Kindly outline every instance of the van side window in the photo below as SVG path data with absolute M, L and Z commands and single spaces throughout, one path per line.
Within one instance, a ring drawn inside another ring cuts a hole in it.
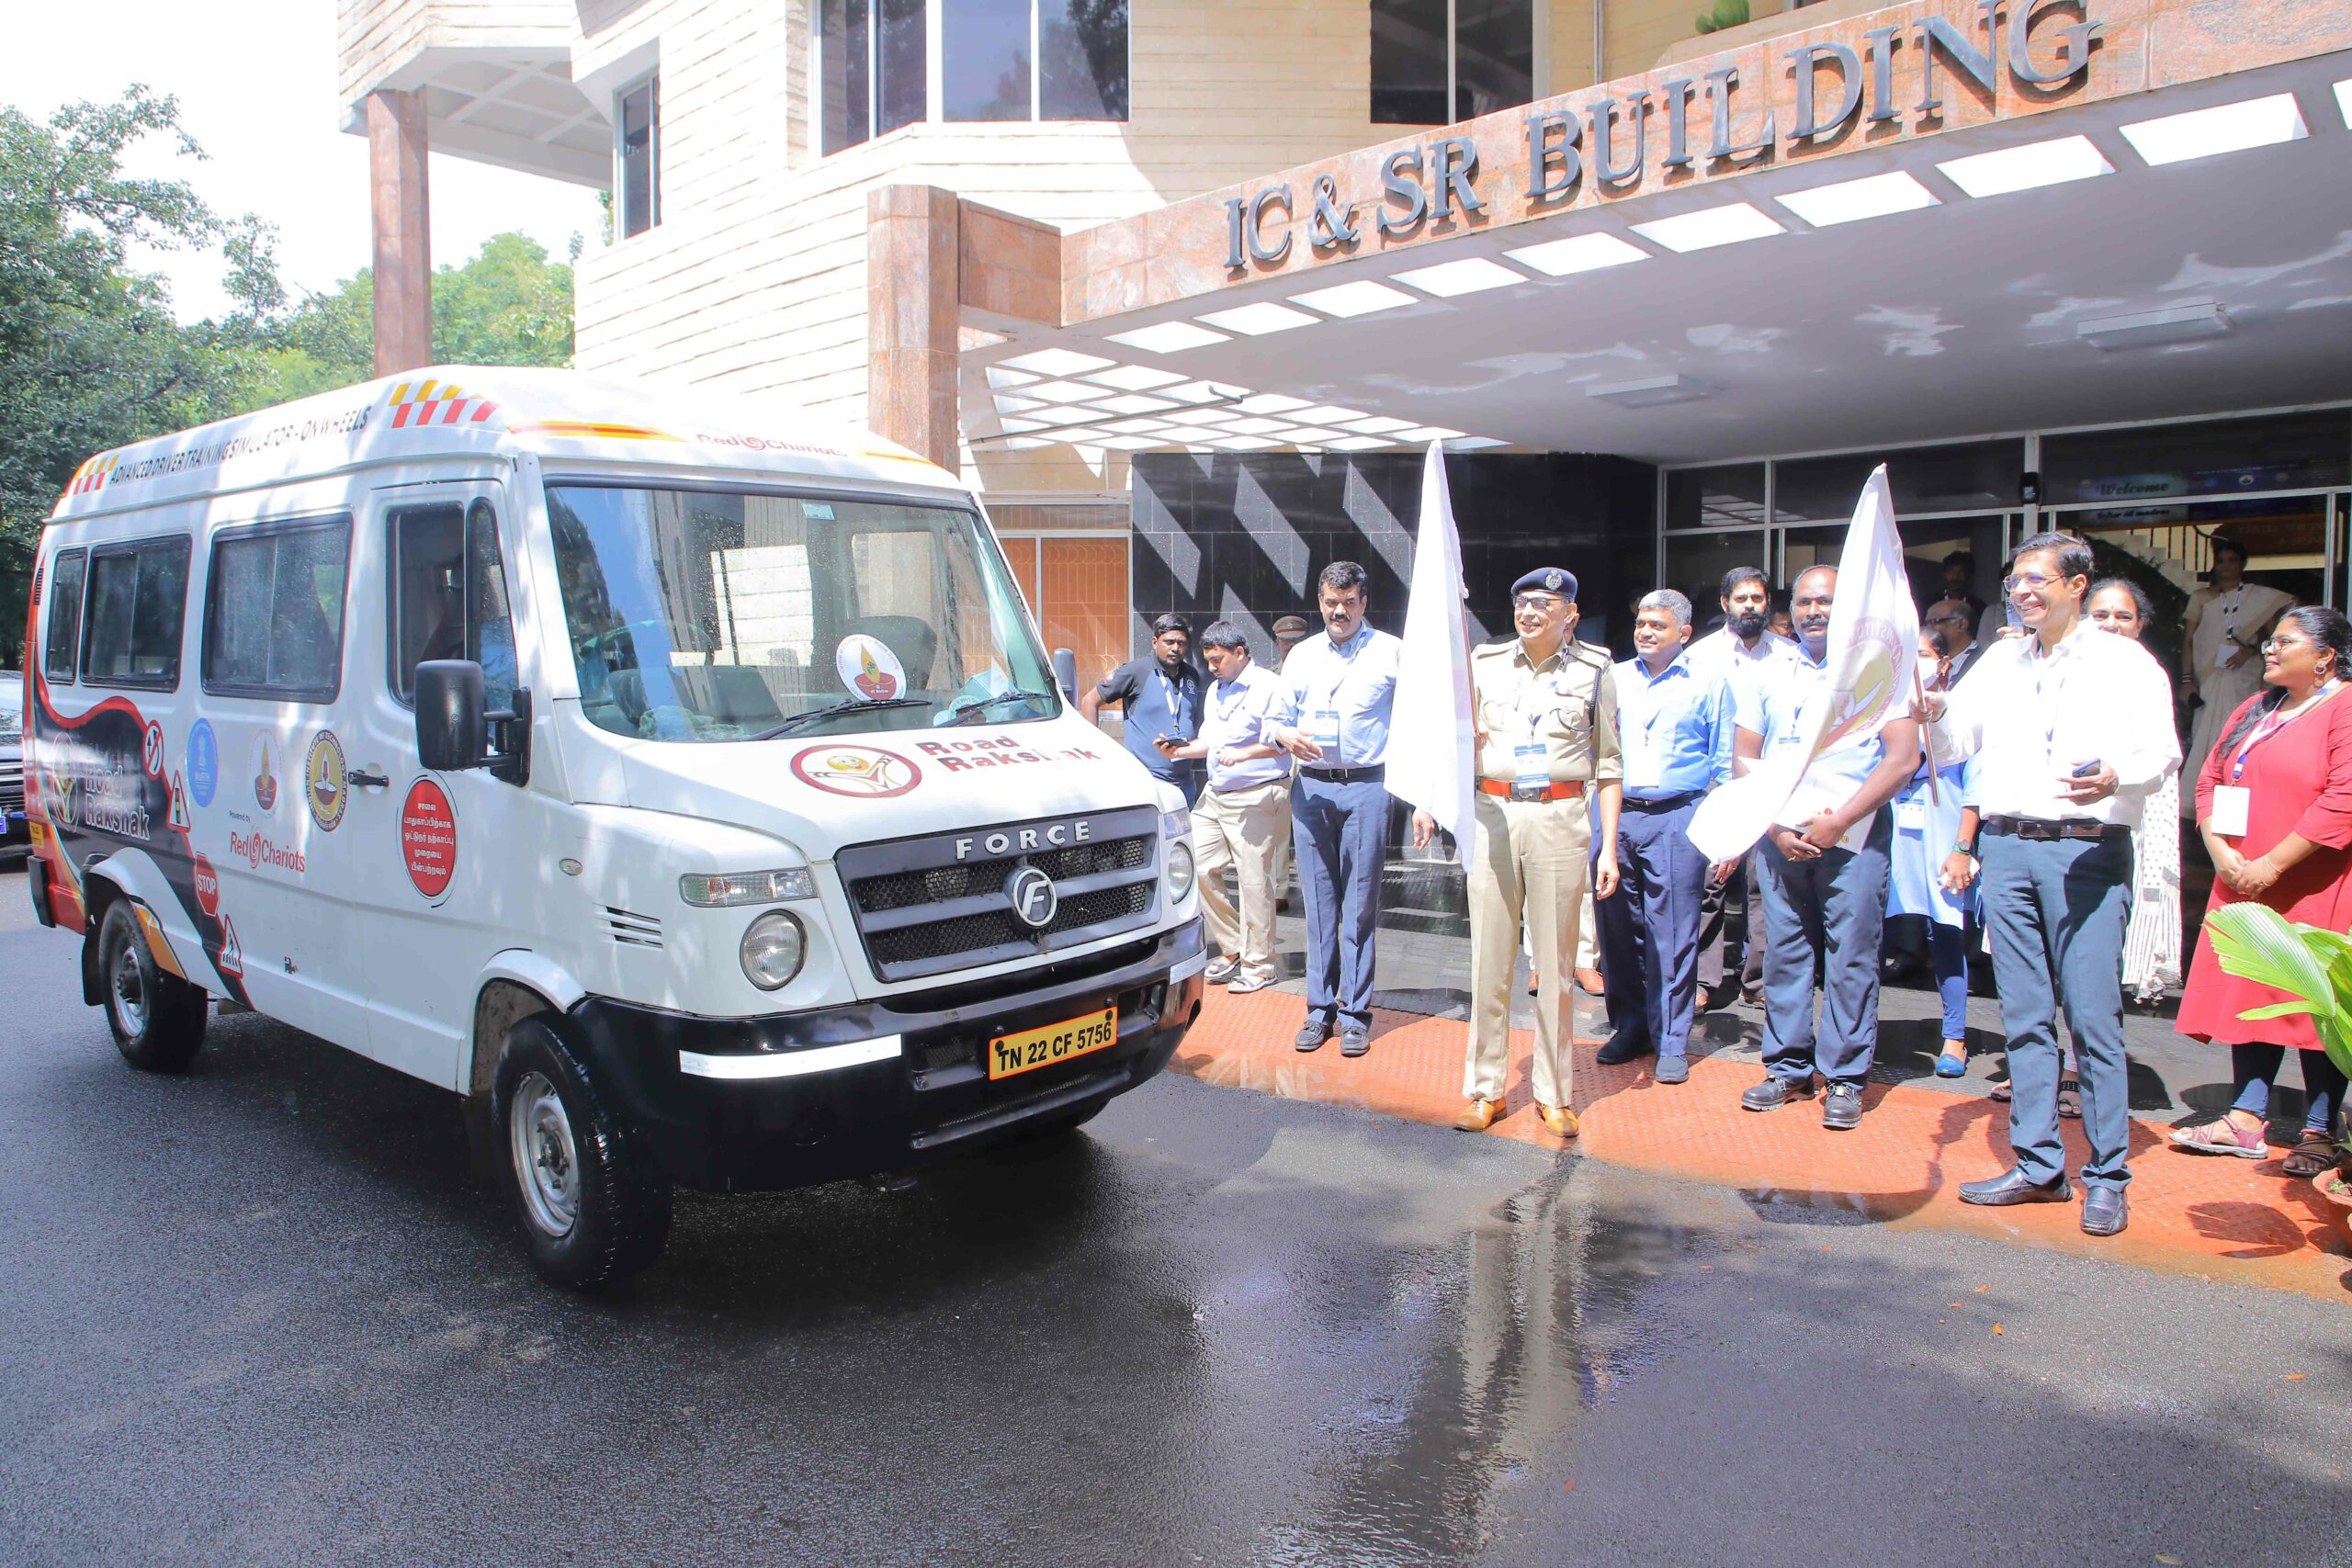
M 393 692 L 403 703 L 413 701 L 415 665 L 426 660 L 470 659 L 483 667 L 485 706 L 493 710 L 509 707 L 517 681 L 514 633 L 494 512 L 488 501 L 478 499 L 467 505 L 441 503 L 398 509 L 391 514 L 392 568 L 390 578 L 392 645 L 390 672 Z
M 167 690 L 177 688 L 191 542 L 186 535 L 93 548 L 90 557 L 81 666 L 83 681 L 96 684 Z
M 350 525 L 348 517 L 313 524 L 266 525 L 217 536 L 209 571 L 202 652 L 202 687 L 208 694 L 313 702 L 332 701 L 338 693 Z
M 45 676 L 51 682 L 74 682 L 76 674 L 87 552 L 77 549 L 60 553 L 52 561 L 44 666 Z

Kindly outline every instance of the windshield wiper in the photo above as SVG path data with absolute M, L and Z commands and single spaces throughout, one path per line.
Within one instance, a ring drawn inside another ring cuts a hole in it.
M 813 722 L 854 713 L 907 707 L 934 705 L 930 698 L 900 696 L 881 699 L 854 698 L 787 716 L 779 723 L 747 739 L 757 741 L 781 737 Z
M 951 726 L 963 724 L 984 713 L 988 709 L 999 704 L 1018 700 L 1044 703 L 1053 702 L 1053 695 L 1048 693 L 1012 689 L 956 705 L 944 723 Z

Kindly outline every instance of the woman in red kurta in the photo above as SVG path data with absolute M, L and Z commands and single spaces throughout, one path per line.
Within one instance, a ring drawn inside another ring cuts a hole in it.
M 2333 609 L 2307 607 L 2288 612 L 2262 649 L 2267 690 L 2234 711 L 2205 761 L 2196 784 L 2196 818 L 2217 869 L 2209 908 L 2256 898 L 2293 921 L 2339 931 L 2352 930 L 2352 702 L 2345 680 L 2352 671 L 2352 624 Z M 2174 1143 L 2194 1152 L 2266 1158 L 2268 1095 L 2289 1047 L 2298 1048 L 2310 1104 L 2303 1136 L 2284 1168 L 2290 1176 L 2315 1176 L 2335 1163 L 2328 1133 L 2346 1079 L 2326 1057 L 2307 1014 L 2245 1021 L 2242 1012 L 2290 998 L 2284 991 L 2223 974 L 2208 932 L 2200 931 L 2177 1023 L 2182 1033 L 2231 1045 L 2237 1097 L 2224 1115 L 2175 1131 Z

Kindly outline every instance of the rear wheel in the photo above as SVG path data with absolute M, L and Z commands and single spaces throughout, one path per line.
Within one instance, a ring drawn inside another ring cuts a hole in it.
M 586 1289 L 619 1279 L 651 1263 L 665 1244 L 673 1210 L 670 1185 L 633 1132 L 622 1123 L 598 1092 L 598 1080 L 583 1054 L 576 1052 L 543 1017 L 516 1022 L 506 1038 L 494 1080 L 493 1111 L 503 1135 L 508 1173 L 536 1269 L 552 1284 Z
M 162 970 L 154 960 L 132 904 L 125 897 L 109 904 L 99 929 L 99 968 L 102 1001 L 110 1032 L 126 1061 L 142 1070 L 163 1073 L 184 1073 L 202 1046 L 209 1010 L 207 995 L 201 988 Z

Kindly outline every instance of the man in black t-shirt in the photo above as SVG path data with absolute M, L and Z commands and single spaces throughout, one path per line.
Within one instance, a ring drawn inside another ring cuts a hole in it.
M 1204 687 L 1200 674 L 1190 661 L 1190 627 L 1183 616 L 1169 613 L 1154 620 L 1152 654 L 1120 664 L 1095 687 L 1080 694 L 1078 708 L 1090 722 L 1097 722 L 1101 707 L 1107 703 L 1122 707 L 1125 746 L 1155 777 L 1180 786 L 1189 805 L 1197 798 L 1204 778 L 1199 761 L 1170 760 L 1155 744 L 1162 736 L 1187 743 L 1200 735 Z

